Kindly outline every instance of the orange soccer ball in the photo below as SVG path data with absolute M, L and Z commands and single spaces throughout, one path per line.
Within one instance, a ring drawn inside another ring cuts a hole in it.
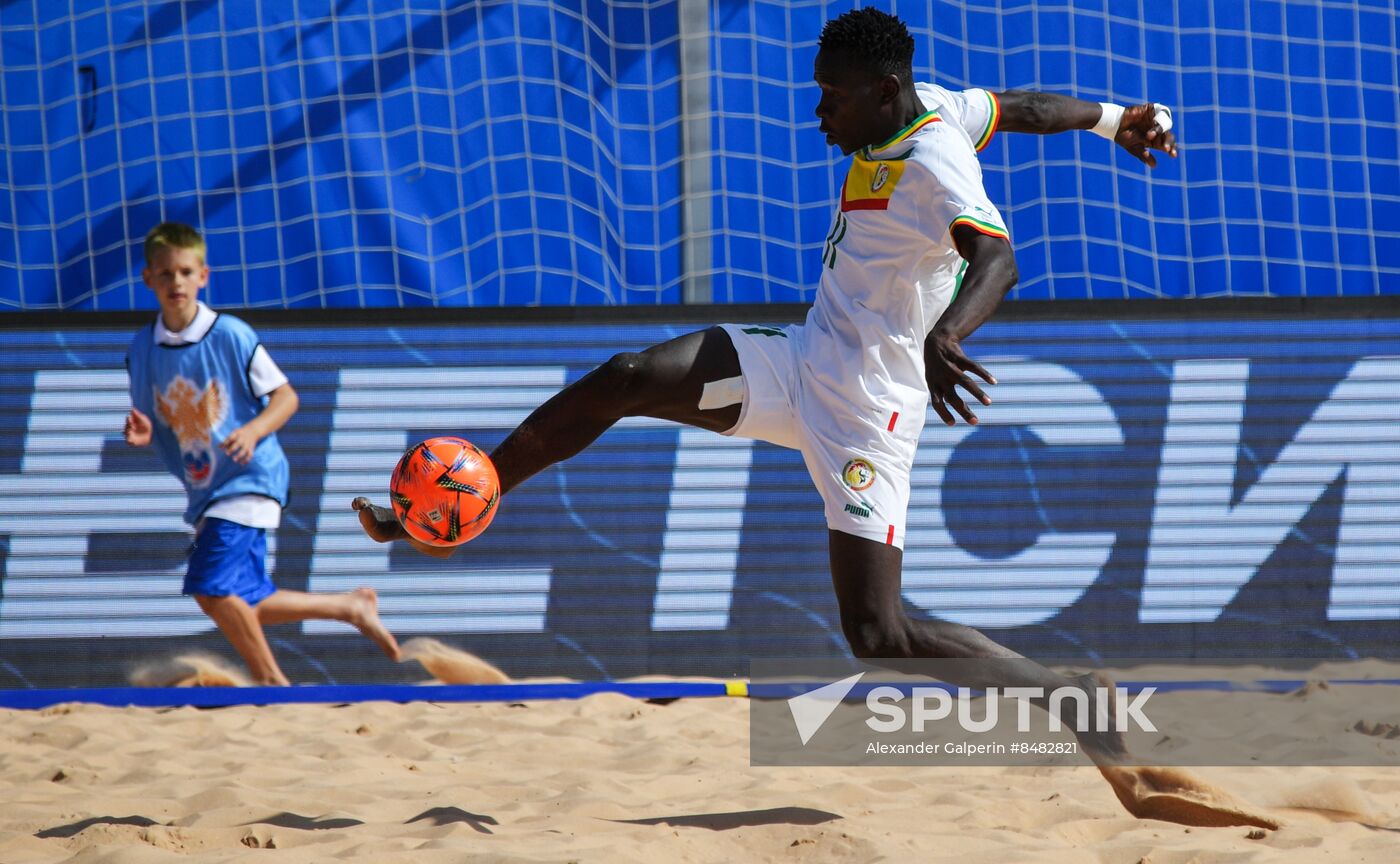
M 493 519 L 500 496 L 497 472 L 489 457 L 473 444 L 461 438 L 447 436 L 428 439 L 409 448 L 399 460 L 390 480 L 390 498 L 395 515 L 411 538 L 432 546 L 449 547 L 465 543 L 482 533 Z

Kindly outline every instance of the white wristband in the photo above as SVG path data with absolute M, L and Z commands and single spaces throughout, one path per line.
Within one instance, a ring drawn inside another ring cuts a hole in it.
M 1164 132 L 1173 130 L 1173 120 L 1171 110 L 1169 107 L 1161 103 L 1153 103 L 1155 112 L 1154 117 L 1154 121 Z
M 1102 110 L 1102 114 L 1097 124 L 1089 130 L 1095 134 L 1111 141 L 1114 140 L 1119 129 L 1125 109 L 1121 106 L 1111 103 L 1100 103 Z

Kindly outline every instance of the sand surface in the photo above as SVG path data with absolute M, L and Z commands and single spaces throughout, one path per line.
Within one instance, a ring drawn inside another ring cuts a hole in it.
M 1196 768 L 1191 773 L 1284 823 L 1280 830 L 1187 827 L 1131 816 L 1092 767 L 1022 768 L 755 768 L 748 766 L 748 712 L 744 699 L 691 699 L 660 706 L 609 693 L 581 700 L 522 704 L 379 703 L 222 708 L 126 709 L 70 704 L 37 711 L 0 711 L 0 862 L 342 862 L 585 861 L 589 862 L 910 861 L 1196 864 L 1275 861 L 1400 862 L 1400 768 Z

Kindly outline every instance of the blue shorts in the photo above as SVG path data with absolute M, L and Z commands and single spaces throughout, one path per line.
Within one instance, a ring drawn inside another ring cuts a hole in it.
M 255 528 L 218 518 L 208 518 L 196 538 L 183 586 L 183 594 L 219 597 L 238 595 L 250 605 L 255 605 L 277 590 L 265 571 L 266 529 Z

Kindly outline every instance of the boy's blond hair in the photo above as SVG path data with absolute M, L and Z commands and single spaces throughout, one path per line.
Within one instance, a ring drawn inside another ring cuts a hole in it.
M 151 229 L 145 237 L 144 246 L 144 257 L 146 265 L 150 266 L 155 255 L 163 248 L 170 248 L 196 250 L 202 260 L 206 258 L 206 243 L 202 236 L 192 227 L 186 224 L 177 222 L 163 222 Z

